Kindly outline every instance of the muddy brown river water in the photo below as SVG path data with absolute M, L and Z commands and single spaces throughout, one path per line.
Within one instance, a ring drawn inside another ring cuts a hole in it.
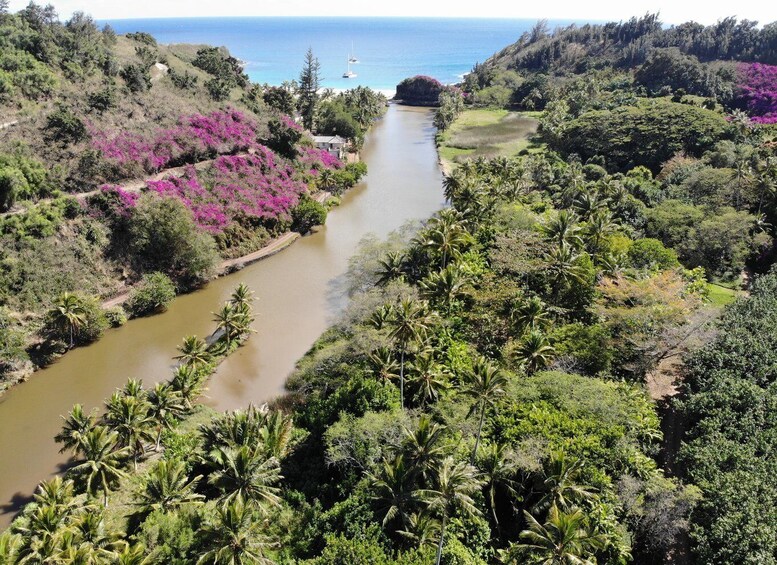
M 211 379 L 205 402 L 222 411 L 268 400 L 283 393 L 285 380 L 296 362 L 347 303 L 341 283 L 349 260 L 363 236 L 371 232 L 383 237 L 410 219 L 424 219 L 444 205 L 430 110 L 391 105 L 385 117 L 369 132 L 361 155 L 369 171 L 363 182 L 343 197 L 341 205 L 330 212 L 326 226 L 292 245 L 288 250 L 215 281 L 195 293 L 179 297 L 164 314 L 132 321 L 117 330 L 110 330 L 97 344 L 75 350 L 0 398 L 0 529 L 6 526 L 20 506 L 28 500 L 37 483 L 59 472 L 67 462 L 52 439 L 61 428 L 61 415 L 67 413 L 73 404 L 82 403 L 86 408 L 101 407 L 104 400 L 130 377 L 142 379 L 147 387 L 169 378 L 177 346 L 184 335 L 206 336 L 214 327 L 211 315 L 239 282 L 244 282 L 256 291 L 258 316 L 254 326 L 257 331 L 244 346 L 226 360 Z

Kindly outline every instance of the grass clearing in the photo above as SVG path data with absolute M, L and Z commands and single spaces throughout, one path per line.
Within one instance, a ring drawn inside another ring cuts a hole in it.
M 464 111 L 454 122 L 449 129 L 438 136 L 439 153 L 444 169 L 449 172 L 457 164 L 480 157 L 489 158 L 504 156 L 512 156 L 524 149 L 531 149 L 531 139 L 537 131 L 536 113 L 524 112 L 514 112 L 502 109 L 470 109 Z
M 708 298 L 711 305 L 721 308 L 733 302 L 740 293 L 736 290 L 712 283 L 708 283 L 707 287 L 708 291 Z

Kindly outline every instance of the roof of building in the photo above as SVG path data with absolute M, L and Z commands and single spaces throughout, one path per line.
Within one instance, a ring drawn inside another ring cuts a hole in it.
M 313 136 L 314 143 L 322 143 L 341 144 L 345 144 L 346 140 L 336 134 L 335 136 Z

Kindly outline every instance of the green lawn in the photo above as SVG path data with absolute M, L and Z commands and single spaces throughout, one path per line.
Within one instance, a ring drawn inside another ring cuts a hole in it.
M 736 290 L 728 288 L 712 283 L 708 283 L 707 287 L 708 289 L 708 298 L 712 306 L 723 307 L 733 302 L 737 297 L 739 293 Z
M 449 172 L 457 163 L 482 156 L 488 158 L 503 156 L 513 156 L 523 149 L 530 149 L 530 140 L 537 130 L 536 112 L 513 112 L 501 109 L 470 109 L 464 111 L 454 122 L 448 130 L 439 135 L 438 141 L 440 158 L 445 169 Z

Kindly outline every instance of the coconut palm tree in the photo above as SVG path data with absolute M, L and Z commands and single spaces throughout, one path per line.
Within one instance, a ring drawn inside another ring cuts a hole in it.
M 75 345 L 75 332 L 84 327 L 87 323 L 87 317 L 86 312 L 78 296 L 69 292 L 64 292 L 55 300 L 53 308 L 49 312 L 48 316 L 51 324 L 58 332 L 69 334 L 69 343 L 70 349 Z
M 146 399 L 146 392 L 143 386 L 142 380 L 129 378 L 125 385 L 121 390 L 121 394 L 126 397 L 131 397 L 142 401 Z
M 81 451 L 81 445 L 84 435 L 96 425 L 97 418 L 95 410 L 87 415 L 84 411 L 82 405 L 76 403 L 73 407 L 67 417 L 63 416 L 65 422 L 61 431 L 55 437 L 55 442 L 63 444 L 60 452 L 61 454 L 70 449 L 75 457 Z
M 431 300 L 436 300 L 442 307 L 444 312 L 449 313 L 452 303 L 462 295 L 462 289 L 467 281 L 460 268 L 456 264 L 451 264 L 436 273 L 431 273 L 424 279 L 419 284 L 422 297 Z
M 119 479 L 125 477 L 126 473 L 121 468 L 125 459 L 130 453 L 130 447 L 119 447 L 119 433 L 110 430 L 105 426 L 98 425 L 84 435 L 82 447 L 83 460 L 70 469 L 70 473 L 83 480 L 87 492 L 94 494 L 101 489 L 103 493 L 103 502 L 106 507 L 108 503 L 108 495 Z
M 6 563 L 10 565 L 16 563 L 19 548 L 20 548 L 22 539 L 19 535 L 6 530 L 0 534 L 0 563 Z
M 399 364 L 395 358 L 393 353 L 388 347 L 382 346 L 369 353 L 368 360 L 371 369 L 375 377 L 380 380 L 384 386 L 389 382 L 399 376 L 398 372 Z
M 179 360 L 183 364 L 197 367 L 208 364 L 212 358 L 207 345 L 205 341 L 197 338 L 197 336 L 186 336 L 181 345 L 176 348 L 180 351 L 180 355 L 173 357 Z
M 419 512 L 411 514 L 408 518 L 407 523 L 407 529 L 403 530 L 399 530 L 396 532 L 419 547 L 427 545 L 437 545 L 440 535 L 440 521 L 425 509 Z
M 204 386 L 202 373 L 193 365 L 180 365 L 174 369 L 171 384 L 174 390 L 180 394 L 184 406 L 187 410 L 191 410 L 194 402 L 202 393 Z
M 572 246 L 568 244 L 552 247 L 545 255 L 545 260 L 547 263 L 547 270 L 550 280 L 553 284 L 553 290 L 556 295 L 565 287 L 574 282 L 583 282 L 585 277 L 585 271 L 579 264 L 580 255 L 576 253 Z
M 581 234 L 582 228 L 579 224 L 579 219 L 574 212 L 567 210 L 560 210 L 558 214 L 542 227 L 542 232 L 546 239 L 560 247 L 565 245 L 574 248 L 578 248 L 582 247 L 583 242 Z
M 585 235 L 589 250 L 592 256 L 598 256 L 604 249 L 607 238 L 618 230 L 618 225 L 614 220 L 609 210 L 599 210 L 591 214 L 585 228 Z
M 85 555 L 81 558 L 62 560 L 68 563 L 85 563 L 100 565 L 107 563 L 113 563 L 119 552 L 126 543 L 121 538 L 121 534 L 106 527 L 104 513 L 96 508 L 83 508 L 75 514 L 71 524 L 72 538 L 74 545 L 72 549 L 85 550 Z
M 386 253 L 385 257 L 378 262 L 380 266 L 376 274 L 378 278 L 376 282 L 376 286 L 383 286 L 394 280 L 405 280 L 405 274 L 403 270 L 405 258 L 404 252 L 396 251 Z
M 418 240 L 425 248 L 429 249 L 435 254 L 441 256 L 441 261 L 440 268 L 443 269 L 447 266 L 448 260 L 460 256 L 463 249 L 472 242 L 472 238 L 460 222 L 456 221 L 450 221 L 446 220 L 431 221 L 429 227 L 420 234 Z
M 222 492 L 221 501 L 226 503 L 238 497 L 242 500 L 253 503 L 265 514 L 268 506 L 278 506 L 280 502 L 278 494 L 280 490 L 276 485 L 281 479 L 278 460 L 273 457 L 265 458 L 251 447 L 243 446 L 237 448 L 220 448 L 207 455 L 207 462 L 213 470 L 207 481 Z
M 203 496 L 195 492 L 196 486 L 203 476 L 199 475 L 190 480 L 185 465 L 181 460 L 175 459 L 168 460 L 162 459 L 156 463 L 147 476 L 143 489 L 139 494 L 136 504 L 140 507 L 141 513 L 146 514 L 156 510 L 167 512 L 188 503 L 197 503 L 202 502 Z
M 389 336 L 396 341 L 400 349 L 400 400 L 402 408 L 404 408 L 404 380 L 405 358 L 410 344 L 414 341 L 418 341 L 424 338 L 429 328 L 431 320 L 426 304 L 421 302 L 408 299 L 403 299 L 393 310 L 392 315 L 388 322 L 391 329 Z
M 139 457 L 145 453 L 145 442 L 154 442 L 155 438 L 153 433 L 154 421 L 149 412 L 150 407 L 148 401 L 132 396 L 124 396 L 115 392 L 106 404 L 106 413 L 104 417 L 105 424 L 118 434 L 119 445 L 128 447 L 132 450 L 134 467 L 136 471 Z
M 556 506 L 564 511 L 580 504 L 586 503 L 596 498 L 595 489 L 579 483 L 583 462 L 578 459 L 566 457 L 563 452 L 556 452 L 551 455 L 543 484 L 544 495 L 538 502 L 533 509 L 535 513 L 543 511 L 552 506 Z
M 72 535 L 70 528 L 71 514 L 63 511 L 60 507 L 49 505 L 35 506 L 24 522 L 14 527 L 14 531 L 20 534 L 21 542 L 16 548 L 16 558 L 20 564 L 25 563 L 41 564 L 56 563 L 57 559 L 63 548 L 65 539 Z
M 246 502 L 238 495 L 217 509 L 216 521 L 204 527 L 201 531 L 203 538 L 207 540 L 205 546 L 209 548 L 197 561 L 198 565 L 212 564 L 217 565 L 273 565 L 272 561 L 265 556 L 265 549 L 272 545 L 258 533 L 262 522 L 255 518 L 252 506 Z
M 255 448 L 261 444 L 263 440 L 262 429 L 266 426 L 268 411 L 265 406 L 258 408 L 250 404 L 247 410 L 237 410 L 225 413 L 200 428 L 204 452 L 216 451 L 220 448 L 235 448 L 246 447 Z
M 148 414 L 156 423 L 157 430 L 155 444 L 155 451 L 159 451 L 161 438 L 163 430 L 170 427 L 173 422 L 181 417 L 186 410 L 180 393 L 174 389 L 172 385 L 167 383 L 157 383 L 154 389 L 150 391 L 147 396 L 148 400 Z
M 592 216 L 599 212 L 607 210 L 608 205 L 610 204 L 608 199 L 603 197 L 598 191 L 594 190 L 580 194 L 574 203 L 574 207 L 578 215 L 585 221 L 589 221 Z
M 514 359 L 526 369 L 527 374 L 532 374 L 538 370 L 545 367 L 551 363 L 556 354 L 556 349 L 548 341 L 546 336 L 540 330 L 532 330 L 527 333 L 514 351 Z
M 430 416 L 422 413 L 415 428 L 411 430 L 403 426 L 403 439 L 401 445 L 402 454 L 412 474 L 427 479 L 438 466 L 443 456 L 445 449 L 443 441 L 446 430 L 444 426 L 433 422 Z
M 371 315 L 369 319 L 369 322 L 375 329 L 380 330 L 384 328 L 388 324 L 394 313 L 394 307 L 390 304 L 384 304 L 376 309 Z
M 229 348 L 234 341 L 250 331 L 251 317 L 246 313 L 244 309 L 236 307 L 232 302 L 226 302 L 218 312 L 214 314 L 214 321 L 217 322 L 217 331 L 223 331 L 224 341 Z
M 34 495 L 34 501 L 39 506 L 49 506 L 60 509 L 64 513 L 70 513 L 77 505 L 75 502 L 74 484 L 72 480 L 65 480 L 58 476 L 51 479 L 40 483 L 37 490 Z
M 483 474 L 485 481 L 486 496 L 495 526 L 501 537 L 501 526 L 497 517 L 496 502 L 498 498 L 497 493 L 505 492 L 511 498 L 517 496 L 518 482 L 514 479 L 519 470 L 514 453 L 506 443 L 491 443 L 482 451 L 477 460 L 477 467 Z
M 566 513 L 554 505 L 550 508 L 546 522 L 542 525 L 529 513 L 524 510 L 524 515 L 529 527 L 520 533 L 521 543 L 513 544 L 507 553 L 507 563 L 526 564 L 560 564 L 593 565 L 597 562 L 594 557 L 596 550 L 604 546 L 603 537 L 592 532 L 587 523 L 586 517 L 579 508 L 572 508 Z M 526 553 L 530 553 L 528 559 Z
M 150 564 L 150 559 L 144 554 L 146 553 L 145 546 L 141 543 L 137 543 L 132 545 L 126 543 L 123 549 L 117 553 L 115 560 L 115 565 L 146 565 Z
M 417 494 L 414 488 L 414 481 L 415 475 L 413 470 L 401 454 L 390 460 L 384 458 L 376 475 L 369 474 L 368 478 L 374 493 L 372 497 L 378 504 L 378 510 L 383 516 L 382 524 L 384 528 L 397 518 L 405 528 L 408 523 L 408 517 L 412 508 L 418 501 Z
M 235 289 L 231 295 L 230 302 L 239 309 L 243 309 L 252 310 L 253 304 L 255 300 L 254 293 L 246 284 L 241 282 Z
M 521 330 L 519 331 L 532 330 L 546 328 L 550 323 L 550 318 L 547 311 L 545 303 L 537 296 L 532 296 L 511 312 L 511 318 Z
M 264 423 L 260 430 L 261 444 L 261 451 L 264 456 L 269 457 L 273 457 L 279 461 L 287 455 L 290 449 L 293 429 L 294 429 L 292 416 L 284 413 L 279 410 L 275 410 L 268 413 Z
M 417 355 L 408 367 L 408 382 L 413 385 L 416 391 L 416 396 L 420 398 L 420 403 L 422 407 L 428 402 L 435 402 L 438 398 L 441 391 L 448 387 L 447 372 L 443 366 L 437 362 L 432 351 L 426 350 Z
M 443 547 L 445 531 L 449 516 L 457 509 L 465 513 L 478 516 L 480 512 L 471 496 L 482 486 L 482 481 L 478 476 L 477 470 L 472 466 L 463 462 L 457 462 L 454 458 L 449 456 L 442 461 L 437 474 L 435 488 L 423 490 L 419 494 L 428 504 L 429 510 L 439 513 L 441 520 L 440 533 L 435 564 L 440 565 Z
M 497 399 L 504 395 L 507 378 L 503 372 L 484 357 L 480 356 L 474 360 L 471 370 L 463 374 L 463 387 L 460 393 L 470 398 L 473 402 L 468 417 L 479 411 L 479 422 L 476 440 L 471 457 L 471 463 L 474 463 L 480 441 L 486 408 L 495 406 Z

